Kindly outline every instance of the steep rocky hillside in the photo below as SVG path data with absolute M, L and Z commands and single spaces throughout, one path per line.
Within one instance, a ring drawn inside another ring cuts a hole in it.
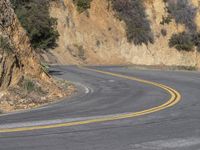
M 20 25 L 12 9 L 8 0 L 1 0 L 0 3 L 0 11 L 1 9 L 0 18 L 0 25 L 1 47 L 1 83 L 0 87 L 5 88 L 13 84 L 16 84 L 19 80 L 22 75 L 22 74 L 35 76 L 47 78 L 44 76 L 46 76 L 42 71 L 38 62 L 36 58 L 33 50 L 30 46 L 29 41 L 24 30 Z M 10 47 L 10 52 L 6 51 L 4 47 Z
M 58 58 L 58 61 L 64 64 L 75 63 L 104 64 L 116 64 L 129 63 L 134 64 L 157 65 L 194 66 L 200 67 L 200 56 L 195 47 L 188 50 L 177 50 L 177 47 L 185 48 L 186 46 L 175 45 L 173 42 L 177 40 L 177 37 L 171 40 L 171 46 L 169 46 L 169 39 L 175 34 L 188 30 L 188 27 L 194 20 L 195 24 L 196 32 L 198 32 L 200 28 L 199 0 L 193 0 L 189 1 L 185 0 L 181 7 L 175 4 L 181 0 L 169 0 L 165 1 L 161 0 L 135 0 L 131 1 L 115 0 L 92 0 L 90 5 L 87 10 L 81 10 L 73 0 L 59 0 L 51 3 L 51 16 L 58 18 L 58 26 L 57 26 L 60 36 L 58 43 L 59 46 L 51 52 Z M 184 40 L 190 44 L 190 39 L 183 35 L 186 38 L 177 42 L 184 41 Z M 140 26 L 144 29 L 133 30 L 136 26 Z M 190 15 L 185 17 L 190 19 L 186 19 L 181 16 Z M 130 2 L 134 2 L 130 6 Z M 129 19 L 125 19 L 128 15 Z M 181 15 L 176 17 L 176 14 Z M 199 41 L 195 43 L 198 45 Z M 185 8 L 182 11 L 181 8 Z M 139 35 L 136 39 L 135 37 Z
M 18 109 L 31 108 L 43 103 L 48 99 L 59 97 L 61 97 L 65 95 L 61 89 L 51 78 L 44 70 L 41 66 L 36 54 L 31 46 L 28 38 L 25 31 L 21 26 L 12 8 L 9 0 L 0 0 L 0 91 L 0 111 L 10 111 Z

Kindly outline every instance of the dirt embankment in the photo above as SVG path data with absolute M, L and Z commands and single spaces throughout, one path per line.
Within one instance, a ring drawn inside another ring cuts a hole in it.
M 163 17 L 168 15 L 166 9 L 166 4 L 161 0 L 148 0 L 144 2 L 145 11 L 150 22 L 151 29 L 154 35 L 155 44 L 141 45 L 137 46 L 127 41 L 126 32 L 126 26 L 124 22 L 119 20 L 116 16 L 116 12 L 114 12 L 109 1 L 107 0 L 93 0 L 91 4 L 91 8 L 82 13 L 78 12 L 72 0 L 65 0 L 61 2 L 52 2 L 51 9 L 51 16 L 58 18 L 58 30 L 61 36 L 58 42 L 59 46 L 51 52 L 58 58 L 59 62 L 63 64 L 75 64 L 79 63 L 96 64 L 125 64 L 156 65 L 168 65 L 200 67 L 200 54 L 196 51 L 187 52 L 181 51 L 183 52 L 178 51 L 174 48 L 169 48 L 168 41 L 172 34 L 181 32 L 185 30 L 185 25 L 177 24 L 174 19 L 168 24 L 161 25 Z M 199 30 L 200 25 L 199 2 L 198 0 L 191 0 L 191 4 L 198 8 L 195 20 Z M 164 30 L 167 35 L 161 35 Z

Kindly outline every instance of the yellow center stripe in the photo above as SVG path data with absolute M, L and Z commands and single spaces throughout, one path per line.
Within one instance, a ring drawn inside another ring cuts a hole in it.
M 150 85 L 153 85 L 162 89 L 168 92 L 170 95 L 171 96 L 169 100 L 165 103 L 159 106 L 158 106 L 145 110 L 142 111 L 129 113 L 116 115 L 110 116 L 105 116 L 100 118 L 84 120 L 82 121 L 78 121 L 63 123 L 49 125 L 39 126 L 26 127 L 18 128 L 10 128 L 0 129 L 0 133 L 14 132 L 27 131 L 37 130 L 42 129 L 46 129 L 62 127 L 66 127 L 78 125 L 82 125 L 86 124 L 103 122 L 110 121 L 118 120 L 122 119 L 133 118 L 139 116 L 145 115 L 163 110 L 173 106 L 178 103 L 181 99 L 181 95 L 179 92 L 172 88 L 165 85 L 154 82 L 141 79 L 129 76 L 104 71 L 88 68 L 83 67 L 79 66 L 79 68 L 85 69 L 90 71 L 94 71 L 99 73 L 113 76 L 130 80 L 133 80 L 142 83 Z

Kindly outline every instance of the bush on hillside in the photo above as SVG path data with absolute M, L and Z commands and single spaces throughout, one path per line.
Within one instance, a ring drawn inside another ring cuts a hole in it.
M 169 41 L 169 46 L 171 47 L 175 47 L 177 50 L 182 51 L 180 50 L 187 51 L 191 51 L 193 49 L 194 45 L 194 43 L 193 43 L 191 35 L 185 32 L 184 32 L 177 34 L 173 34 Z
M 196 27 L 195 19 L 197 12 L 197 8 L 195 7 L 191 4 L 190 4 L 189 0 L 172 0 L 174 1 L 170 0 L 170 1 L 168 0 L 168 5 L 167 10 L 168 8 L 168 13 L 175 19 L 176 23 L 184 24 L 189 31 L 196 31 L 197 25 Z
M 200 53 L 200 33 L 199 32 L 197 33 L 192 34 L 192 41 L 197 48 L 197 49 Z
M 81 13 L 90 8 L 90 3 L 91 5 L 92 0 L 73 0 L 73 3 L 77 6 L 77 10 Z
M 111 0 L 113 9 L 115 10 L 119 19 L 124 21 L 126 25 L 126 28 L 127 38 L 129 42 L 133 42 L 134 44 L 139 45 L 145 44 L 148 45 L 148 43 L 153 43 L 154 41 L 153 33 L 152 33 L 149 21 L 147 18 L 146 11 L 145 13 L 145 8 L 143 5 L 143 1 L 141 0 Z
M 35 86 L 36 86 L 34 82 L 30 80 L 26 79 L 24 79 L 23 84 L 23 89 L 27 92 L 25 93 L 29 93 L 28 94 L 35 90 Z
M 31 43 L 34 48 L 45 49 L 45 50 L 49 48 L 55 48 L 56 44 L 56 40 L 58 39 L 59 35 L 55 27 L 57 24 L 57 22 L 55 18 L 51 18 L 49 14 L 49 1 L 47 0 L 11 0 L 12 4 L 17 15 L 23 27 L 25 28 L 30 39 Z
M 162 36 L 165 36 L 163 37 L 167 36 L 167 30 L 165 29 L 161 29 L 161 32 Z
M 170 17 L 174 18 L 176 22 L 177 23 L 185 25 L 187 31 L 177 34 L 173 34 L 170 40 L 169 41 L 169 45 L 170 47 L 174 47 L 178 50 L 182 50 L 187 51 L 193 50 L 194 47 L 196 47 L 199 52 L 200 50 L 200 33 L 197 33 L 197 26 L 195 22 L 195 18 L 197 13 L 197 8 L 191 4 L 189 0 L 166 0 L 164 1 L 167 5 L 167 9 Z
M 172 22 L 172 17 L 171 16 L 167 16 L 167 17 L 162 16 L 162 21 L 159 23 L 162 25 L 168 24 Z

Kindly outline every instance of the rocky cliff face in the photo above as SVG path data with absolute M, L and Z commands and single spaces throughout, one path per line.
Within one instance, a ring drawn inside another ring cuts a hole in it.
M 22 75 L 25 76 L 32 76 L 40 78 L 45 78 L 46 82 L 48 79 L 44 73 L 43 73 L 39 63 L 36 58 L 36 55 L 30 45 L 30 43 L 25 31 L 24 30 L 21 26 L 15 15 L 13 10 L 11 7 L 9 0 L 1 0 L 0 3 L 0 35 L 8 40 L 7 42 L 12 46 L 12 52 L 8 53 L 6 53 L 2 48 L 1 53 L 1 60 L 0 58 L 1 66 L 0 87 L 4 89 L 10 85 L 13 85 L 17 83 L 20 79 Z
M 91 4 L 91 8 L 87 11 L 83 13 L 79 13 L 71 0 L 65 0 L 61 1 L 53 2 L 51 8 L 51 16 L 58 18 L 58 29 L 60 34 L 59 47 L 51 52 L 57 57 L 60 62 L 65 64 L 70 63 L 75 63 L 104 64 L 111 64 L 130 63 L 134 64 L 157 65 L 193 66 L 197 66 L 200 67 L 200 55 L 196 51 L 190 52 L 180 52 L 173 48 L 169 48 L 168 41 L 172 34 L 180 32 L 185 30 L 185 26 L 177 24 L 173 19 L 170 24 L 161 25 L 160 22 L 162 21 L 163 17 L 167 15 L 166 7 L 164 1 L 160 0 L 148 0 L 144 1 L 145 10 L 153 32 L 155 40 L 154 44 L 143 45 L 137 46 L 127 41 L 125 27 L 125 23 L 116 18 L 116 14 L 113 10 L 108 0 L 93 0 Z M 198 8 L 198 12 L 195 19 L 199 30 L 200 25 L 199 2 L 198 0 L 192 0 L 191 3 Z M 160 31 L 165 29 L 167 35 L 163 36 Z
M 37 56 L 30 44 L 29 40 L 24 29 L 21 26 L 10 4 L 9 0 L 0 0 L 0 114 L 2 110 L 4 112 L 16 110 L 32 108 L 52 101 L 59 98 L 70 94 L 74 89 L 70 84 L 71 89 L 68 90 L 69 84 L 63 81 L 60 83 L 54 80 L 49 76 L 45 72 L 37 58 Z
M 4 51 L 3 48 L 0 48 L 1 54 L 0 58 L 1 57 L 0 61 L 1 65 L 0 74 L 1 72 L 0 81 L 0 85 L 1 89 L 5 89 L 6 88 L 11 84 L 13 84 L 18 81 L 21 75 L 20 71 L 21 69 L 20 64 L 18 63 L 19 61 L 15 54 L 11 53 L 9 54 Z M 0 1 L 0 11 L 1 9 L 0 16 L 0 35 L 3 39 L 3 37 L 7 37 L 6 31 L 5 30 L 12 24 L 13 16 L 14 15 L 11 9 L 7 9 L 9 8 L 9 4 L 8 1 Z M 16 78 L 13 78 L 14 77 Z

